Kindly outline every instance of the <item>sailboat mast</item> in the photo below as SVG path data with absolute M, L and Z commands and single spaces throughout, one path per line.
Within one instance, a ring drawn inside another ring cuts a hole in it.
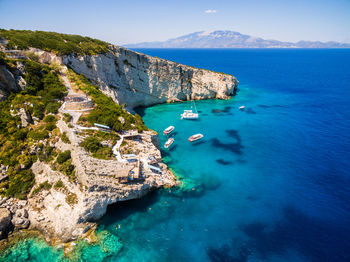
M 195 109 L 196 114 L 197 112 L 196 106 L 194 101 L 194 99 L 193 102 Z

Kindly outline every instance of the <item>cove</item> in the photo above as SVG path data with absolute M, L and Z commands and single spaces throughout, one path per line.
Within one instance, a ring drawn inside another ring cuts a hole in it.
M 158 105 L 138 111 L 148 127 L 158 132 L 162 146 L 166 140 L 161 131 L 170 125 L 174 125 L 174 147 L 170 150 L 162 150 L 163 159 L 183 183 L 180 187 L 157 191 L 141 199 L 110 206 L 106 215 L 99 223 L 98 231 L 108 233 L 101 246 L 86 246 L 79 258 L 83 261 L 346 261 L 350 259 L 350 234 L 348 224 L 350 217 L 349 199 L 350 195 L 350 134 L 350 73 L 350 50 L 174 50 L 152 49 L 138 51 L 190 65 L 233 74 L 240 81 L 238 94 L 228 101 L 212 100 L 195 102 L 201 118 L 197 121 L 180 120 L 180 114 L 190 107 L 190 102 Z M 15 254 L 28 254 L 21 261 L 31 261 L 45 253 L 49 261 L 58 261 L 64 259 L 52 248 L 41 249 L 32 242 L 24 247 L 19 245 L 8 251 L 4 261 L 15 261 Z M 193 145 L 186 140 L 196 133 L 202 133 L 205 137 Z M 243 112 L 237 109 L 242 105 L 247 107 Z

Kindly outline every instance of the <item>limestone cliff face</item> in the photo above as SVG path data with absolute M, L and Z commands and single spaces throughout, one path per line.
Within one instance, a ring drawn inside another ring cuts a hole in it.
M 15 64 L 16 68 L 12 68 L 12 70 L 9 70 L 6 65 L 0 65 L 0 101 L 4 100 L 11 92 L 17 92 L 23 90 L 26 84 L 24 79 L 23 78 L 24 66 L 21 62 L 16 62 Z
M 121 47 L 110 46 L 110 52 L 104 54 L 89 56 L 76 56 L 72 55 L 63 57 L 63 63 L 70 67 L 76 72 L 85 76 L 91 81 L 97 84 L 103 92 L 111 97 L 120 104 L 126 104 L 128 108 L 134 108 L 138 106 L 148 106 L 161 103 L 169 102 L 190 100 L 191 98 L 196 99 L 218 98 L 225 99 L 234 94 L 237 88 L 238 82 L 234 76 L 192 67 L 135 52 Z
M 51 145 L 62 151 L 70 150 L 75 170 L 76 181 L 72 182 L 64 175 L 42 162 L 37 161 L 32 167 L 37 185 L 46 182 L 53 185 L 50 189 L 46 189 L 34 194 L 29 198 L 26 208 L 31 228 L 38 229 L 49 237 L 57 237 L 63 241 L 75 240 L 85 234 L 94 223 L 105 214 L 108 205 L 119 202 L 140 197 L 152 190 L 166 186 L 173 186 L 177 184 L 176 179 L 162 162 L 157 163 L 162 170 L 162 175 L 156 174 L 149 168 L 147 163 L 149 156 L 153 155 L 157 159 L 161 159 L 158 136 L 150 131 L 139 134 L 140 142 L 132 141 L 132 148 L 138 152 L 141 179 L 128 183 L 119 183 L 120 174 L 135 168 L 133 164 L 120 162 L 116 159 L 104 160 L 94 158 L 79 145 L 84 135 L 78 130 L 70 127 L 60 119 L 57 123 L 61 134 L 65 132 L 71 142 L 67 144 L 60 140 Z M 72 55 L 61 57 L 45 51 L 34 49 L 29 50 L 39 56 L 40 63 L 48 63 L 65 64 L 71 68 L 77 73 L 85 75 L 89 80 L 97 84 L 103 92 L 111 97 L 120 104 L 126 103 L 129 109 L 161 103 L 194 99 L 219 98 L 225 99 L 234 94 L 236 90 L 238 82 L 233 76 L 195 68 L 158 58 L 152 57 L 115 46 L 110 46 L 110 52 L 105 54 L 85 56 L 76 56 Z M 21 90 L 25 85 L 21 69 L 23 65 L 17 64 L 18 75 L 11 72 L 0 66 L 0 100 L 2 90 L 6 91 L 5 96 L 10 92 Z M 18 221 L 19 228 L 24 222 Z M 57 186 L 60 180 L 63 185 Z
M 117 159 L 107 160 L 97 159 L 92 157 L 82 148 L 79 145 L 83 137 L 79 135 L 63 121 L 59 120 L 57 125 L 61 131 L 66 133 L 72 144 L 67 144 L 59 141 L 54 145 L 62 151 L 70 150 L 73 163 L 75 167 L 76 182 L 70 181 L 68 177 L 56 171 L 52 170 L 50 166 L 42 162 L 37 161 L 32 167 L 32 170 L 35 175 L 37 185 L 46 181 L 53 185 L 59 180 L 63 181 L 64 186 L 58 188 L 54 186 L 50 189 L 39 192 L 28 200 L 28 210 L 31 228 L 40 230 L 48 239 L 56 237 L 62 241 L 71 241 L 83 236 L 94 223 L 91 223 L 101 218 L 105 213 L 108 205 L 122 201 L 139 198 L 153 190 L 166 186 L 172 187 L 177 183 L 175 178 L 163 163 L 158 163 L 163 171 L 162 175 L 154 173 L 142 163 L 140 167 L 142 178 L 131 183 L 119 183 L 117 179 L 119 173 L 125 169 L 130 170 L 134 165 L 130 163 L 120 163 Z M 158 137 L 153 131 L 146 131 L 139 135 L 142 142 L 135 142 L 135 147 L 139 152 L 140 159 L 144 159 L 150 154 L 154 155 L 157 159 L 161 158 L 160 152 L 154 143 L 157 142 Z M 75 202 L 66 200 L 69 195 L 75 195 Z

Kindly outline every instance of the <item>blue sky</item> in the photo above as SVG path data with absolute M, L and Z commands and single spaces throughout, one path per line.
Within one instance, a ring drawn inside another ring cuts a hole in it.
M 202 0 L 198 1 L 184 0 L 143 0 L 127 1 L 113 0 L 69 0 L 0 0 L 0 28 L 41 30 L 86 35 L 116 44 L 122 44 L 149 41 L 164 40 L 201 30 L 231 30 L 259 37 L 284 41 L 310 40 L 350 42 L 350 0 L 264 0 Z

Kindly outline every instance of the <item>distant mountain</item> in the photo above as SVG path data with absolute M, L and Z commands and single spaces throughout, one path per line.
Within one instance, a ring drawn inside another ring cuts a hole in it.
M 350 44 L 334 42 L 324 42 L 300 41 L 295 43 L 291 42 L 283 42 L 275 40 L 267 40 L 257 37 L 242 34 L 238 32 L 230 31 L 201 31 L 171 39 L 163 42 L 147 42 L 124 45 L 129 48 L 350 48 Z

